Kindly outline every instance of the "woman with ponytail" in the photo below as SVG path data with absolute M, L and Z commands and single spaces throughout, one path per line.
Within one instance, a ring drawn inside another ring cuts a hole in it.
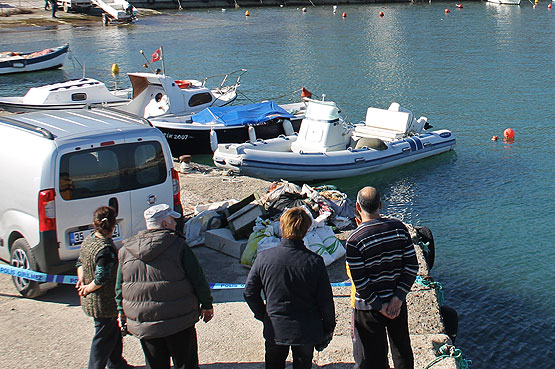
M 93 219 L 94 232 L 83 241 L 77 265 L 78 282 L 76 288 L 81 298 L 81 305 L 85 313 L 94 318 L 95 328 L 95 334 L 92 341 L 89 360 L 88 369 L 103 369 L 107 367 L 111 369 L 119 369 L 132 368 L 122 356 L 123 345 L 121 333 L 117 318 L 118 314 L 115 299 L 115 291 L 116 273 L 118 264 L 117 257 L 117 250 L 111 237 L 116 224 L 115 210 L 111 207 L 104 206 L 99 208 L 94 212 Z

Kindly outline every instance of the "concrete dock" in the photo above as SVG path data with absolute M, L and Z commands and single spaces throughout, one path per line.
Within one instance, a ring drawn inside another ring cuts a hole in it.
M 80 307 L 78 297 L 73 286 L 63 285 L 50 289 L 45 295 L 35 300 L 24 299 L 18 295 L 9 276 L 0 275 L 0 333 L 0 368 L 84 368 L 87 364 L 91 338 L 94 330 L 92 319 L 85 316 Z M 244 301 L 241 289 L 213 290 L 215 301 L 215 317 L 210 323 L 197 323 L 201 369 L 264 369 L 264 342 L 262 336 L 262 324 L 255 319 Z M 440 315 L 436 291 L 415 284 L 408 296 L 409 326 L 415 358 L 415 368 L 423 368 L 436 359 L 437 348 L 448 341 Z M 182 201 L 186 211 L 199 204 L 233 198 L 241 199 L 255 192 L 264 193 L 270 182 L 246 177 L 230 177 L 218 170 L 202 171 L 180 175 Z M 324 351 L 315 354 L 313 368 L 351 368 L 353 361 L 350 332 L 351 312 L 349 305 L 349 287 L 334 288 L 337 325 L 332 342 Z M 200 261 L 210 282 L 244 283 L 249 270 L 240 265 L 239 260 L 203 246 L 192 248 Z M 144 369 L 144 357 L 138 340 L 128 335 L 124 341 L 125 356 L 130 363 Z M 328 266 L 331 282 L 342 282 L 347 280 L 343 258 Z M 433 365 L 434 369 L 448 369 L 458 368 L 454 358 L 447 358 Z M 419 274 L 425 276 L 429 274 L 419 251 L 421 266 Z

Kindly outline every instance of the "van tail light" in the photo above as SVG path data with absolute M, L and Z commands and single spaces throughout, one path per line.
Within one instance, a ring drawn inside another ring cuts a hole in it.
M 172 167 L 171 172 L 172 177 L 173 193 L 173 201 L 174 209 L 179 208 L 181 207 L 180 192 L 180 185 L 178 172 L 174 169 Z
M 41 232 L 48 231 L 55 231 L 56 229 L 55 199 L 55 189 L 48 189 L 39 192 L 38 201 L 39 225 Z

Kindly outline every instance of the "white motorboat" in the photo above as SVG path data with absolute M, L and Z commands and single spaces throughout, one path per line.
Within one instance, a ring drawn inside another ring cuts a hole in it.
M 0 97 L 0 109 L 13 112 L 17 112 L 54 109 L 76 109 L 93 104 L 102 104 L 114 107 L 134 114 L 143 117 L 165 114 L 174 116 L 189 115 L 210 106 L 222 106 L 234 100 L 237 96 L 236 90 L 239 85 L 239 76 L 234 84 L 224 86 L 225 78 L 233 73 L 226 74 L 223 81 L 217 88 L 211 89 L 204 86 L 208 77 L 202 81 L 192 80 L 175 80 L 165 74 L 147 73 L 128 73 L 132 88 L 120 90 L 108 90 L 105 84 L 95 79 L 85 78 L 31 88 L 23 97 Z M 167 102 L 167 106 L 150 104 L 150 110 L 144 111 L 158 93 L 167 97 L 162 102 Z
M 241 144 L 219 144 L 213 156 L 214 163 L 218 167 L 249 176 L 270 179 L 285 179 L 293 181 L 310 181 L 357 176 L 397 166 L 454 149 L 456 141 L 454 135 L 448 130 L 425 132 L 427 125 L 427 117 L 415 119 L 413 113 L 393 103 L 388 110 L 368 107 L 365 123 L 353 125 L 341 119 L 337 106 L 334 102 L 310 100 L 299 133 L 261 141 L 252 141 Z
M 45 49 L 40 51 L 23 53 L 8 51 L 0 52 L 0 74 L 5 74 L 23 72 L 37 71 L 41 70 L 54 69 L 62 67 L 67 55 L 69 48 L 69 44 L 64 45 L 53 49 Z
M 10 97 L 0 97 L 0 109 L 12 112 L 24 112 L 40 110 L 47 110 L 70 109 L 82 108 L 88 104 L 103 103 L 110 105 L 121 105 L 126 104 L 130 101 L 132 89 L 109 91 L 103 82 L 89 78 L 83 78 L 52 84 L 30 88 L 24 96 Z
M 511 5 L 520 5 L 521 0 L 487 0 L 488 2 L 500 4 Z

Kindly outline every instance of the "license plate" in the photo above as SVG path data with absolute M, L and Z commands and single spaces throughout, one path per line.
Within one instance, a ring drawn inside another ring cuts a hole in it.
M 83 231 L 70 232 L 69 235 L 70 246 L 73 247 L 80 246 L 86 237 L 90 235 L 90 234 L 94 232 L 94 229 L 90 228 L 91 229 L 81 230 Z M 112 237 L 115 240 L 119 238 L 120 236 L 119 224 L 116 224 L 116 225 L 113 232 Z

